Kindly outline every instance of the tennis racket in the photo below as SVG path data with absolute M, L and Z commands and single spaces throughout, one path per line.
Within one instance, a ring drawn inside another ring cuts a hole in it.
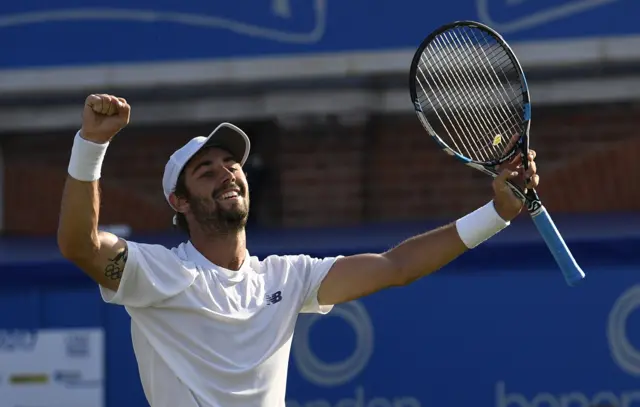
M 501 35 L 486 25 L 472 21 L 457 21 L 440 27 L 433 32 L 421 43 L 413 58 L 410 71 L 410 93 L 418 118 L 426 130 L 443 150 L 465 164 L 496 178 L 498 174 L 496 167 L 515 158 L 520 152 L 524 169 L 528 167 L 529 135 L 531 116 L 530 95 L 525 75 L 516 56 Z M 510 188 L 525 203 L 534 223 L 560 268 L 568 285 L 573 286 L 585 277 L 534 189 L 524 189 L 509 181 Z

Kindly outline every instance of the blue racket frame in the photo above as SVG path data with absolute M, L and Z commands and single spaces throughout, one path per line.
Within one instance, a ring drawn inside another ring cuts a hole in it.
M 464 20 L 446 24 L 433 31 L 420 45 L 414 55 L 411 66 L 409 87 L 412 102 L 418 118 L 425 129 L 442 150 L 466 165 L 482 172 L 495 178 L 498 174 L 495 167 L 511 159 L 519 152 L 522 156 L 522 161 L 526 170 L 529 147 L 529 135 L 531 120 L 531 105 L 528 84 L 523 70 L 514 52 L 500 34 L 488 26 L 474 21 Z M 479 162 L 462 155 L 450 148 L 448 144 L 443 141 L 429 123 L 420 103 L 416 90 L 417 70 L 421 55 L 429 44 L 440 34 L 452 28 L 464 26 L 481 29 L 496 39 L 506 52 L 519 72 L 523 95 L 522 130 L 520 138 L 511 150 L 498 160 L 487 162 Z M 532 220 L 559 267 L 567 284 L 574 287 L 585 278 L 585 274 L 576 261 L 563 238 L 535 190 L 529 189 L 525 192 L 508 180 L 509 185 L 516 195 L 525 203 Z

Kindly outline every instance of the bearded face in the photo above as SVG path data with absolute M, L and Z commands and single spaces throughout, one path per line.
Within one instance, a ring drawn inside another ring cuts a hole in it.
M 188 221 L 190 230 L 197 227 L 207 232 L 219 234 L 236 232 L 243 229 L 246 225 L 249 212 L 249 197 L 246 177 L 239 163 L 227 151 L 216 148 L 207 148 L 198 153 L 185 168 L 183 174 L 185 187 L 178 199 L 177 209 L 184 214 Z

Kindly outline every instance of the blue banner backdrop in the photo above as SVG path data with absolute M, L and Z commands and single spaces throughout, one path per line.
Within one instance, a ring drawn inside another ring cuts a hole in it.
M 387 1 L 350 0 L 346 1 L 314 0 L 303 1 L 281 0 L 214 1 L 190 0 L 178 2 L 163 0 L 61 0 L 54 2 L 42 0 L 2 2 L 0 9 L 0 68 L 17 68 L 85 65 L 120 62 L 144 62 L 236 58 L 358 51 L 380 51 L 415 47 L 427 33 L 439 25 L 453 20 L 472 19 L 488 23 L 501 32 L 511 41 L 548 41 L 639 34 L 640 30 L 636 20 L 640 12 L 640 2 L 629 0 L 471 0 L 444 1 L 405 0 Z

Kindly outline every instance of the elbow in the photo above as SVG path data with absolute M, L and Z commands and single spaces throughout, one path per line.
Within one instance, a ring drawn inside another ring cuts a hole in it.
M 58 235 L 57 243 L 59 251 L 64 258 L 68 260 L 73 261 L 79 257 L 79 252 L 76 247 L 69 239 L 61 238 Z
M 389 286 L 394 287 L 403 287 L 411 284 L 418 280 L 425 275 L 430 274 L 425 272 L 403 259 L 393 255 L 386 254 L 385 256 L 388 262 L 387 266 L 390 271 L 389 275 L 390 277 Z
M 394 261 L 390 258 L 390 265 L 391 273 L 389 273 L 390 277 L 389 285 L 392 287 L 399 287 L 406 286 L 414 282 L 417 278 L 411 273 L 410 269 L 404 266 L 399 262 Z
M 419 277 L 415 276 L 403 269 L 399 269 L 394 273 L 395 277 L 392 283 L 393 286 L 400 287 L 406 286 L 411 284 L 416 281 Z
M 438 261 L 417 261 L 411 258 L 407 259 L 394 253 L 388 253 L 385 256 L 388 262 L 387 266 L 390 271 L 391 280 L 390 285 L 399 287 L 409 285 L 439 270 L 442 266 Z
M 78 239 L 75 239 L 59 232 L 57 236 L 57 245 L 59 251 L 64 258 L 74 263 L 80 263 L 92 258 L 94 254 L 98 251 L 93 242 L 88 243 Z
M 71 239 L 58 227 L 57 236 L 57 243 L 58 249 L 61 254 L 65 259 L 70 260 L 75 256 L 74 249 L 74 245 Z

